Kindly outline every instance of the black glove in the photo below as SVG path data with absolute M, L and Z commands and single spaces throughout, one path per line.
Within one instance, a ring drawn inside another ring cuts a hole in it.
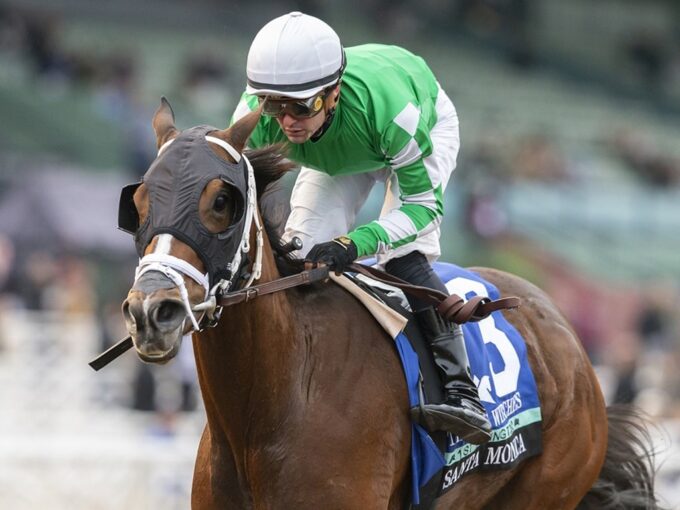
M 325 265 L 334 270 L 338 276 L 357 258 L 358 252 L 357 248 L 353 241 L 345 235 L 328 242 L 316 244 L 310 251 L 305 260 L 306 266 L 316 267 L 319 265 Z

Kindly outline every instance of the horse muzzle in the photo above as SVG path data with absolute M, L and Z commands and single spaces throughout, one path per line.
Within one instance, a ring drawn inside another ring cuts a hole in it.
M 179 350 L 184 333 L 184 327 L 187 314 L 182 300 L 175 297 L 168 296 L 168 289 L 162 289 L 149 295 L 132 290 L 121 307 L 128 332 L 132 339 L 138 355 L 143 361 L 153 363 L 164 363 L 173 358 Z

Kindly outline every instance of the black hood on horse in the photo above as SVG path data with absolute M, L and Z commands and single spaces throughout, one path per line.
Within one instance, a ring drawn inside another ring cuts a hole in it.
M 189 245 L 200 257 L 208 270 L 211 285 L 222 279 L 229 279 L 238 268 L 229 267 L 241 240 L 244 228 L 246 196 L 248 185 L 248 171 L 245 157 L 237 163 L 230 163 L 213 152 L 205 138 L 206 134 L 217 129 L 206 125 L 185 130 L 162 151 L 144 176 L 142 182 L 146 183 L 150 191 L 148 216 L 143 224 L 139 226 L 139 216 L 132 197 L 141 182 L 125 186 L 121 193 L 119 208 L 119 228 L 134 235 L 137 253 L 142 257 L 147 246 L 155 236 L 161 233 L 169 233 Z M 199 218 L 198 210 L 200 195 L 212 179 L 220 179 L 231 187 L 236 201 L 236 212 L 230 225 L 225 231 L 215 234 L 208 231 Z

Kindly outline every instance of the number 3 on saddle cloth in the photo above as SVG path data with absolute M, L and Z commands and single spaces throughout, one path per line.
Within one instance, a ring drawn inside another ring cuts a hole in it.
M 434 499 L 453 488 L 462 477 L 477 470 L 510 469 L 527 458 L 541 453 L 541 412 L 535 381 L 527 360 L 525 343 L 519 333 L 504 317 L 499 310 L 484 320 L 463 324 L 465 341 L 473 377 L 493 428 L 491 440 L 483 445 L 472 445 L 444 432 L 429 433 L 417 423 L 413 424 L 411 452 L 412 478 L 412 508 L 430 508 Z M 441 383 L 429 349 L 414 323 L 410 321 L 404 332 L 398 334 L 395 341 L 405 374 L 411 407 L 419 405 L 421 396 L 428 402 L 441 402 L 443 398 Z M 434 268 L 450 292 L 469 299 L 475 295 L 488 297 L 494 300 L 500 297 L 497 288 L 474 273 L 449 263 L 435 263 Z M 387 299 L 388 304 L 403 312 L 391 299 Z M 362 283 L 371 282 L 366 277 L 360 276 Z M 395 289 L 394 295 L 404 298 L 400 291 Z

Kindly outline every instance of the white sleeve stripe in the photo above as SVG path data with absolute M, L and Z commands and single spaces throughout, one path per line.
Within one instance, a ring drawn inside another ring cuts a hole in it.
M 384 254 L 388 252 L 390 248 L 391 247 L 387 244 L 383 243 L 382 241 L 378 241 L 377 247 L 376 254 Z
M 377 221 L 380 226 L 384 229 L 388 236 L 390 243 L 393 243 L 414 235 L 421 237 L 431 232 L 440 226 L 442 217 L 438 216 L 429 223 L 419 232 L 409 216 L 399 209 L 395 209 Z
M 423 228 L 419 233 L 419 237 L 426 235 L 440 226 L 442 220 L 441 216 L 438 216 L 434 219 Z
M 394 209 L 377 221 L 383 227 L 387 234 L 391 243 L 400 240 L 417 233 L 416 226 L 408 215 L 398 209 Z
M 422 156 L 422 152 L 415 139 L 411 138 L 401 151 L 390 160 L 390 166 L 396 170 L 412 163 Z
M 434 153 L 429 156 L 423 159 L 423 164 L 434 189 L 443 181 L 444 175 L 441 174 L 446 173 L 447 178 L 450 173 L 444 166 L 446 162 L 438 160 Z
M 432 153 L 423 159 L 423 163 L 434 189 L 441 185 L 444 191 L 452 174 L 456 167 L 456 160 L 460 144 L 460 137 L 458 127 L 458 119 L 455 108 L 441 90 L 436 105 L 437 122 L 430 133 L 430 137 L 432 145 Z
M 409 195 L 400 197 L 402 202 L 408 204 L 415 204 L 424 206 L 436 212 L 437 208 L 437 201 L 433 190 L 429 190 L 418 194 Z

